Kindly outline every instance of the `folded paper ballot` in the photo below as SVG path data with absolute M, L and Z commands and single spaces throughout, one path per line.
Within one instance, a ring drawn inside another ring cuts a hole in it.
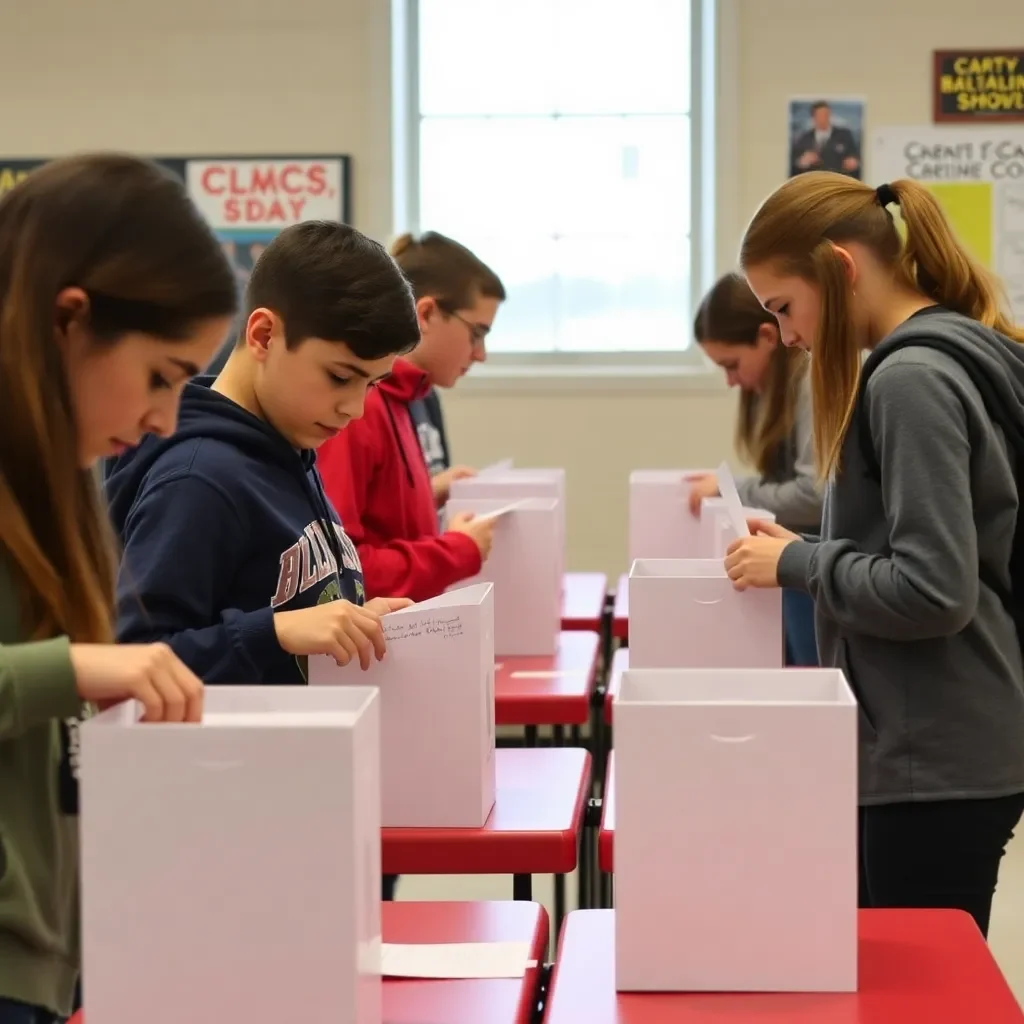
M 717 469 L 717 481 L 720 494 L 724 500 L 729 519 L 734 530 L 739 537 L 749 536 L 749 530 L 742 502 L 738 493 L 734 477 L 728 464 L 724 462 Z
M 530 957 L 530 942 L 512 941 L 416 944 L 381 943 L 381 974 L 386 978 L 479 979 L 522 978 L 528 969 L 537 967 L 537 962 Z
M 496 509 L 480 514 L 476 518 L 483 520 L 494 520 L 520 509 L 525 505 L 523 500 L 511 502 Z

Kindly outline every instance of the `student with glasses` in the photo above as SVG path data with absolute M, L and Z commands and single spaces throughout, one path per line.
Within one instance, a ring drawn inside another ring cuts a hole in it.
M 438 595 L 455 583 L 477 574 L 490 549 L 493 523 L 457 515 L 443 531 L 437 514 L 447 501 L 452 481 L 474 474 L 467 466 L 451 466 L 436 388 L 452 388 L 471 366 L 486 359 L 486 340 L 506 291 L 495 273 L 467 248 L 433 231 L 417 238 L 404 234 L 392 246 L 392 255 L 413 287 L 421 336 L 419 344 L 407 357 L 396 359 L 392 373 L 367 399 L 364 417 L 319 449 L 318 462 L 326 489 L 361 557 L 367 596 L 400 596 L 419 601 Z

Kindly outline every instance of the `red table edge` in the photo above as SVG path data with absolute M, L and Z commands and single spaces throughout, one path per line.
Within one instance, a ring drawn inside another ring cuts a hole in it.
M 516 1020 L 522 1024 L 527 1024 L 532 1020 L 534 1008 L 538 1000 L 540 983 L 547 955 L 550 936 L 550 918 L 544 905 L 534 900 L 533 904 L 538 910 L 534 934 L 531 940 L 531 959 L 535 962 L 535 966 L 527 969 L 520 992 L 520 996 L 516 1011 Z M 85 1024 L 83 1011 L 79 1010 L 69 1019 L 68 1024 Z M 383 979 L 381 984 L 400 983 L 407 979 Z M 437 979 L 438 984 L 456 983 L 461 979 Z
M 585 692 L 582 696 L 574 695 L 556 695 L 520 694 L 500 695 L 495 693 L 496 726 L 562 726 L 583 725 L 589 723 L 591 703 L 596 686 L 601 658 L 601 638 L 599 630 L 577 629 L 563 632 L 592 633 L 596 641 Z
M 578 840 L 581 831 L 592 778 L 592 759 L 589 751 L 585 751 L 573 812 L 573 821 L 569 830 L 546 832 L 520 832 L 494 833 L 487 852 L 481 853 L 478 843 L 464 844 L 453 857 L 448 845 L 454 836 L 481 833 L 483 829 L 444 829 L 382 828 L 382 871 L 386 874 L 422 875 L 427 874 L 454 875 L 501 874 L 506 875 L 567 874 L 576 869 L 578 860 Z M 543 853 L 535 854 L 531 851 L 530 863 L 522 863 L 509 848 L 513 850 L 537 836 L 543 837 Z M 410 855 L 410 861 L 420 861 L 411 865 L 402 859 L 409 847 L 414 847 L 421 856 Z M 558 856 L 553 855 L 548 859 L 549 845 L 558 849 Z M 428 856 L 421 857 L 425 849 Z

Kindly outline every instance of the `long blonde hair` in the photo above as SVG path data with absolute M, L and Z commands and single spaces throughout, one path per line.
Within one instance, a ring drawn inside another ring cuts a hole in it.
M 842 445 L 855 408 L 860 372 L 860 342 L 856 334 L 851 307 L 851 290 L 844 264 L 834 246 L 855 242 L 866 247 L 899 284 L 1019 341 L 1024 341 L 1024 332 L 1005 315 L 999 281 L 976 262 L 958 242 L 937 200 L 926 188 L 913 180 L 901 179 L 888 185 L 888 194 L 842 174 L 812 171 L 790 179 L 763 202 L 747 229 L 741 245 L 740 260 L 743 270 L 766 265 L 781 276 L 799 276 L 820 290 L 821 310 L 811 365 L 814 434 L 817 470 L 823 480 L 838 470 Z M 898 203 L 905 232 L 902 239 L 893 218 L 878 197 Z
M 763 476 L 770 476 L 777 468 L 782 450 L 793 433 L 800 390 L 807 370 L 806 353 L 777 344 L 769 358 L 761 394 L 743 389 L 740 397 L 735 437 L 737 452 Z M 720 278 L 702 299 L 694 320 L 694 337 L 700 345 L 709 342 L 733 346 L 755 346 L 763 325 L 770 325 L 777 333 L 778 327 L 775 316 L 763 308 L 741 274 L 729 273 Z

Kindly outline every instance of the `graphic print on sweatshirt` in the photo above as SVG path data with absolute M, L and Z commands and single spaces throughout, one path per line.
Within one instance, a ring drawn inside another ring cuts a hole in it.
M 344 598 L 361 605 L 365 596 L 361 565 L 355 547 L 338 524 L 332 523 L 342 560 L 341 573 L 334 552 L 324 532 L 323 520 L 314 520 L 307 525 L 299 539 L 281 554 L 278 582 L 270 603 L 273 610 L 281 609 L 313 588 L 327 581 L 327 585 L 322 587 L 315 601 L 302 600 L 301 606 L 317 605 Z M 351 576 L 351 594 L 344 594 L 339 576 Z

